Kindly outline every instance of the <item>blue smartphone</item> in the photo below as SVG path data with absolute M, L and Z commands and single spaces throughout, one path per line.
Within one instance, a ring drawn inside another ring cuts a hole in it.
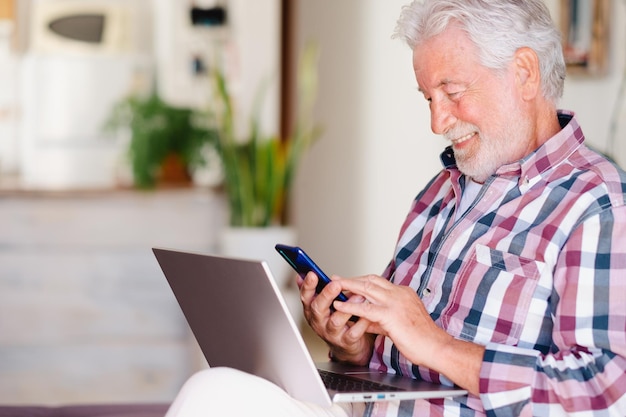
M 331 281 L 330 279 L 301 248 L 297 247 L 280 244 L 276 244 L 275 248 L 280 255 L 287 261 L 298 274 L 300 277 L 304 278 L 308 272 L 312 271 L 318 276 L 318 283 L 316 289 L 316 293 L 320 293 L 325 286 Z M 336 298 L 336 300 L 343 301 L 347 301 L 348 297 L 344 293 L 340 293 Z M 349 320 L 355 323 L 358 319 L 358 316 L 352 316 Z M 330 310 L 334 310 L 332 304 Z
M 296 271 L 300 277 L 304 278 L 308 272 L 312 271 L 318 276 L 318 283 L 316 289 L 316 293 L 320 293 L 322 290 L 331 280 L 301 248 L 281 244 L 277 244 L 275 248 L 278 252 L 292 267 Z M 347 296 L 341 292 L 336 299 L 340 301 L 347 301 Z

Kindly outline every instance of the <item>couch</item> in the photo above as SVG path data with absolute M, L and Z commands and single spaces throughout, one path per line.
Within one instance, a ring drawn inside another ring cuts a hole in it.
M 0 417 L 164 417 L 169 405 L 167 404 L 90 404 L 86 405 L 41 406 L 19 405 L 0 405 Z

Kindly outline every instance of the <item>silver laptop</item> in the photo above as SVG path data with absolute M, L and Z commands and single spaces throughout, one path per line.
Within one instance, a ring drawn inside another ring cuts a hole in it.
M 154 253 L 169 284 L 210 367 L 224 366 L 238 369 L 264 378 L 278 385 L 296 399 L 329 406 L 334 402 L 361 402 L 448 397 L 465 395 L 467 391 L 379 372 L 365 367 L 352 367 L 331 362 L 315 364 L 270 272 L 266 262 L 228 258 L 163 249 L 153 248 Z M 326 387 L 323 381 L 329 373 L 347 380 L 353 385 L 366 385 L 353 391 L 347 391 Z

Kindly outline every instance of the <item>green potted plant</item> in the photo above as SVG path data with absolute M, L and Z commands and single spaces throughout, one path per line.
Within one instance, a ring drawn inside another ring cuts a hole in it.
M 229 212 L 229 225 L 235 227 L 264 227 L 284 225 L 286 221 L 286 209 L 296 171 L 303 154 L 321 131 L 312 121 L 312 113 L 317 91 L 317 77 L 316 68 L 318 53 L 316 46 L 310 45 L 304 49 L 298 66 L 296 100 L 297 108 L 294 126 L 288 137 L 265 136 L 260 132 L 258 115 L 263 96 L 262 90 L 253 110 L 246 138 L 235 137 L 235 118 L 233 102 L 224 73 L 218 70 L 213 72 L 214 90 L 215 98 L 209 111 L 217 138 L 214 143 L 223 167 L 225 192 L 227 196 Z
M 203 125 L 202 117 L 194 110 L 168 104 L 158 94 L 154 87 L 152 93 L 147 96 L 130 95 L 116 104 L 105 124 L 105 131 L 116 132 L 123 128 L 130 129 L 130 138 L 128 149 L 128 155 L 133 176 L 134 186 L 141 189 L 154 188 L 158 181 L 164 177 L 173 181 L 188 180 L 190 171 L 205 163 L 201 150 L 203 146 L 215 142 L 217 138 L 215 131 Z
M 320 133 L 320 129 L 313 121 L 312 115 L 317 89 L 317 69 L 318 49 L 312 44 L 304 49 L 299 61 L 296 86 L 296 114 L 292 131 L 285 137 L 274 135 L 262 135 L 259 123 L 259 112 L 263 96 L 263 88 L 259 92 L 245 138 L 237 137 L 235 131 L 235 117 L 233 102 L 224 74 L 218 70 L 213 73 L 215 97 L 209 110 L 212 126 L 216 129 L 217 139 L 215 146 L 223 168 L 223 184 L 228 204 L 229 226 L 222 231 L 219 242 L 221 251 L 224 255 L 267 260 L 280 288 L 285 287 L 290 269 L 274 250 L 275 243 L 296 244 L 296 232 L 289 226 L 286 211 L 297 168 L 305 152 Z

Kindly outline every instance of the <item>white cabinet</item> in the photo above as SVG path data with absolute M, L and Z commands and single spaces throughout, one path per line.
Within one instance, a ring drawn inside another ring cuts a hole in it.
M 192 189 L 149 192 L 115 191 L 91 193 L 0 193 L 0 403 L 47 403 L 133 401 L 170 401 L 188 376 L 198 368 L 198 352 L 187 325 L 151 251 L 151 247 L 160 246 L 203 252 L 215 251 L 217 232 L 224 220 L 221 199 L 207 191 Z

